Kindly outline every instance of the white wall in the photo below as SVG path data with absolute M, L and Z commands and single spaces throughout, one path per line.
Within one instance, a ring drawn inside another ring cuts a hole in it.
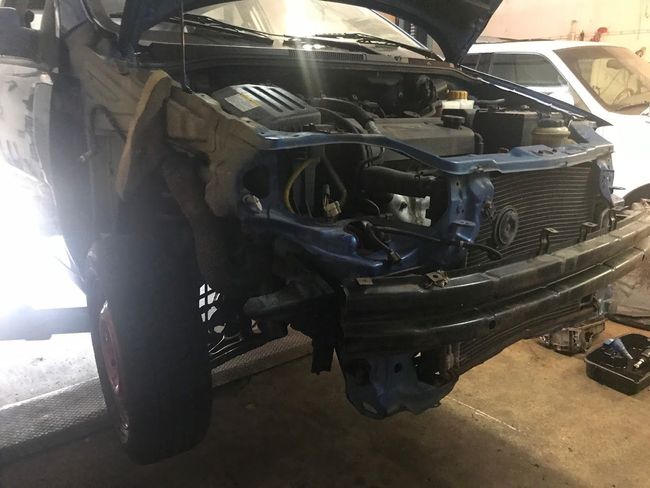
M 650 59 L 650 0 L 504 0 L 485 30 L 484 35 L 520 39 L 541 38 L 565 39 L 584 30 L 588 41 L 599 27 L 607 27 L 610 33 L 602 38 L 608 42 L 623 45 L 635 51 L 644 45 L 649 49 L 646 58 Z

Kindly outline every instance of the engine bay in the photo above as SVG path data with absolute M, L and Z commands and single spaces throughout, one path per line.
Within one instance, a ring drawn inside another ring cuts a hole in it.
M 449 269 L 466 266 L 469 249 L 483 254 L 486 262 L 502 259 L 502 250 L 513 242 L 517 229 L 517 214 L 502 221 L 507 237 L 476 242 L 481 221 L 490 216 L 493 192 L 490 180 L 479 172 L 472 176 L 455 176 L 410 157 L 399 150 L 372 143 L 374 136 L 387 138 L 437 158 L 458 158 L 488 154 L 506 154 L 518 147 L 543 145 L 547 150 L 573 144 L 579 137 L 570 130 L 571 117 L 544 107 L 532 108 L 520 94 L 497 98 L 479 82 L 474 92 L 470 83 L 422 75 L 376 73 L 372 76 L 355 74 L 354 83 L 331 82 L 327 91 L 310 89 L 291 83 L 295 92 L 272 82 L 235 84 L 211 91 L 210 95 L 226 113 L 256 124 L 261 134 L 332 135 L 343 137 L 350 135 L 367 136 L 368 143 L 326 144 L 275 151 L 272 158 L 246 169 L 241 178 L 245 199 L 243 222 L 249 221 L 248 229 L 256 235 L 267 231 L 295 242 L 310 243 L 314 255 L 326 249 L 333 266 L 321 271 L 337 278 L 351 275 L 375 275 L 425 265 Z M 283 226 L 272 229 L 261 220 L 282 220 Z

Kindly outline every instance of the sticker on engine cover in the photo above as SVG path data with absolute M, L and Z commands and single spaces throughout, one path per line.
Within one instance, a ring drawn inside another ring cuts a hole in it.
M 248 96 L 244 93 L 238 93 L 238 94 L 225 98 L 225 101 L 229 103 L 242 112 L 247 112 L 256 108 L 260 106 L 260 102 L 252 97 Z

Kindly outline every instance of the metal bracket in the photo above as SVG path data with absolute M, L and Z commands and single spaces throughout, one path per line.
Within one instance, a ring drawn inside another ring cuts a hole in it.
M 550 227 L 546 227 L 541 232 L 540 239 L 540 243 L 537 255 L 547 254 L 549 250 L 551 242 L 551 236 L 559 234 L 559 231 Z
M 618 219 L 617 211 L 614 209 L 610 209 L 608 213 L 608 231 L 610 232 L 617 229 Z
M 440 405 L 440 401 L 451 392 L 456 382 L 456 378 L 445 381 L 440 378 L 433 384 L 420 377 L 428 375 L 433 376 L 435 372 L 429 365 L 416 365 L 412 353 L 375 356 L 366 356 L 360 355 L 348 356 L 343 352 L 338 355 L 344 377 L 347 398 L 361 414 L 370 418 L 383 419 L 404 410 L 417 414 Z
M 580 230 L 580 234 L 578 240 L 578 244 L 586 241 L 589 234 L 590 234 L 599 228 L 598 224 L 591 222 L 586 222 L 581 225 Z
M 428 289 L 434 286 L 436 287 L 443 288 L 449 283 L 449 278 L 445 271 L 438 271 L 432 272 L 424 275 L 430 280 L 424 284 L 424 288 Z

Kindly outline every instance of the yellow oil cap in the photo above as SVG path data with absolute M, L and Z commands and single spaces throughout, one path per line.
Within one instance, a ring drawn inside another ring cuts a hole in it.
M 447 99 L 450 100 L 467 100 L 468 98 L 468 93 L 467 91 L 459 90 L 450 90 L 448 93 Z

